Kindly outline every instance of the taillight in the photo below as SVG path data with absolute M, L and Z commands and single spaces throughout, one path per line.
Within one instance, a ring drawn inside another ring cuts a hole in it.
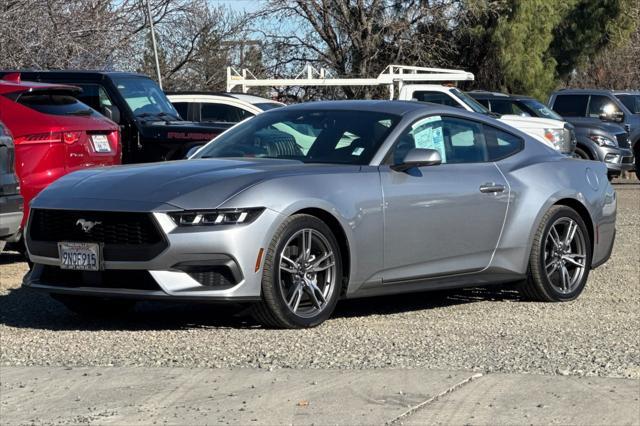
M 62 135 L 62 140 L 67 144 L 72 144 L 76 142 L 81 138 L 82 132 L 63 132 Z
M 22 136 L 15 138 L 15 144 L 33 144 L 56 143 L 61 143 L 72 144 L 76 142 L 80 139 L 82 132 L 52 132 L 48 133 L 41 133 Z
M 53 132 L 47 133 L 34 134 L 17 137 L 15 139 L 15 144 L 30 144 L 53 143 L 58 143 L 62 142 L 62 134 L 58 132 Z

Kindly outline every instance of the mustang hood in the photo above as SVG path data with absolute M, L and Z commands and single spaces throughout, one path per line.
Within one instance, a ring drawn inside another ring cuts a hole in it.
M 100 208 L 120 210 L 118 206 L 123 205 L 123 209 L 131 209 L 137 206 L 140 210 L 170 208 L 216 208 L 226 200 L 241 191 L 271 177 L 301 173 L 302 163 L 290 160 L 256 159 L 247 160 L 239 159 L 206 159 L 202 160 L 190 160 L 85 170 L 72 173 L 60 179 L 43 191 L 34 201 L 33 207 L 70 208 L 81 208 L 82 201 L 96 200 L 90 202 L 92 209 L 99 204 Z

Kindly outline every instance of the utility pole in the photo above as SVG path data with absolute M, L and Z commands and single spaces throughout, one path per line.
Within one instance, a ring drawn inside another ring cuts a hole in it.
M 150 4 L 150 0 L 146 0 L 148 15 L 152 40 L 152 45 L 153 47 L 155 60 L 158 83 L 161 89 L 163 88 L 158 54 L 155 35 L 154 27 Z

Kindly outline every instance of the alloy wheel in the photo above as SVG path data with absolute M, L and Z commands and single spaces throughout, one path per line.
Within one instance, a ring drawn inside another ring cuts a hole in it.
M 296 315 L 307 318 L 314 317 L 324 310 L 333 293 L 336 289 L 337 282 L 335 261 L 335 255 L 327 238 L 318 231 L 310 228 L 305 228 L 298 231 L 291 236 L 280 253 L 279 272 L 279 285 L 286 304 L 290 311 Z
M 554 222 L 548 230 L 544 248 L 543 265 L 547 278 L 555 290 L 563 294 L 570 294 L 579 286 L 586 269 L 587 253 L 586 240 L 582 230 L 576 221 L 567 217 L 561 217 Z

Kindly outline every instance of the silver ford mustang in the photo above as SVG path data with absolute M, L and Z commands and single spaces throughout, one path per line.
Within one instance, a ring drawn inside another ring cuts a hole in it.
M 317 326 L 329 317 L 340 299 L 517 281 L 525 298 L 546 302 L 574 300 L 584 289 L 590 270 L 609 259 L 615 236 L 616 196 L 602 163 L 567 158 L 511 127 L 490 118 L 438 105 L 388 101 L 346 101 L 303 104 L 270 111 L 236 125 L 183 161 L 77 171 L 58 180 L 33 200 L 26 241 L 33 268 L 24 285 L 48 292 L 77 313 L 119 313 L 140 299 L 206 300 L 250 303 L 254 316 L 267 326 L 288 328 Z

